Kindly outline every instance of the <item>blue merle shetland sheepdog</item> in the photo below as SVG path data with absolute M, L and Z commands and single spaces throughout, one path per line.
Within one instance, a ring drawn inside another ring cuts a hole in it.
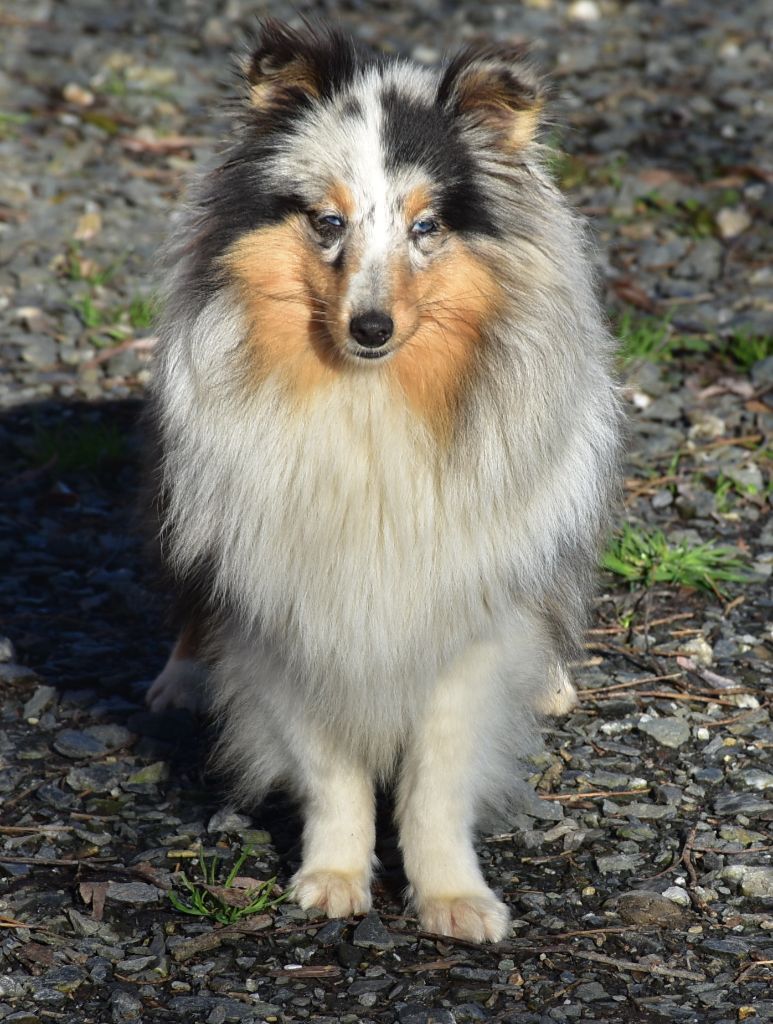
M 580 642 L 598 551 L 614 492 L 619 415 L 608 336 L 593 292 L 584 229 L 550 179 L 538 139 L 547 90 L 520 52 L 501 46 L 466 49 L 441 70 L 365 54 L 339 32 L 309 28 L 296 31 L 270 20 L 244 69 L 244 104 L 220 166 L 204 177 L 171 233 L 165 309 L 151 398 L 158 454 L 153 480 L 162 556 L 192 608 L 189 625 L 150 695 L 151 707 L 188 702 L 206 672 L 207 700 L 222 724 L 219 755 L 234 776 L 238 798 L 252 802 L 277 785 L 297 796 L 304 812 L 303 862 L 293 881 L 295 900 L 335 917 L 367 912 L 374 859 L 374 788 L 391 785 L 409 892 L 423 929 L 473 940 L 500 941 L 508 927 L 508 910 L 486 885 L 473 848 L 474 827 L 482 811 L 507 799 L 518 758 L 532 749 L 541 714 L 569 707 L 574 694 L 566 669 Z

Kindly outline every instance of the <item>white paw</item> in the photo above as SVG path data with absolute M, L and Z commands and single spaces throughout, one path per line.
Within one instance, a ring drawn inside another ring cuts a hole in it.
M 342 918 L 367 913 L 371 906 L 371 898 L 368 875 L 329 871 L 305 872 L 301 870 L 294 877 L 292 882 L 293 898 L 303 909 L 317 908 L 325 912 L 329 918 Z
M 206 669 L 197 661 L 190 659 L 170 659 L 163 670 L 151 685 L 146 695 L 146 704 L 151 711 L 158 713 L 168 709 L 187 709 L 194 713 L 202 709 L 203 701 L 203 690 L 207 675 Z
M 420 923 L 423 930 L 435 934 L 446 935 L 475 942 L 500 942 L 508 932 L 510 916 L 506 906 L 488 891 L 483 894 L 434 897 L 416 901 Z
M 551 670 L 538 704 L 538 711 L 543 714 L 554 716 L 563 716 L 578 704 L 578 696 L 567 671 L 561 665 L 556 665 Z

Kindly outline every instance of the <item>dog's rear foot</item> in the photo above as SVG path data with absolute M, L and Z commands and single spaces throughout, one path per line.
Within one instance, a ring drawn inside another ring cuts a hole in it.
M 368 879 L 364 875 L 332 871 L 305 872 L 301 870 L 293 879 L 293 899 L 304 909 L 317 908 L 325 912 L 329 918 L 342 918 L 367 913 L 372 905 Z
M 146 695 L 146 704 L 152 712 L 159 713 L 169 709 L 187 709 L 193 713 L 201 711 L 203 707 L 204 686 L 207 674 L 205 667 L 199 662 L 192 659 L 181 659 L 172 657 L 150 687 Z
M 573 709 L 578 703 L 578 696 L 575 688 L 566 669 L 561 664 L 555 664 L 550 671 L 545 690 L 541 695 L 538 709 L 540 713 L 552 716 L 563 716 Z

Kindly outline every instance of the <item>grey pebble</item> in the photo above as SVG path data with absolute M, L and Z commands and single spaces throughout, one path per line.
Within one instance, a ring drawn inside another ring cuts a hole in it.
M 52 705 L 57 697 L 58 692 L 54 686 L 38 686 L 30 699 L 24 704 L 22 712 L 25 718 L 35 718 L 39 717 L 41 713 Z
M 10 638 L 4 636 L 0 636 L 0 664 L 3 664 L 13 662 L 16 656 L 15 648 Z
M 357 925 L 353 934 L 352 942 L 355 947 L 386 949 L 391 948 L 394 944 L 393 940 L 385 928 L 377 914 L 372 911 Z
M 640 855 L 618 854 L 610 854 L 595 857 L 597 868 L 602 874 L 615 873 L 626 871 L 632 871 L 637 869 L 641 863 L 642 859 Z
M 726 880 L 734 882 L 740 885 L 740 889 L 743 895 L 749 897 L 773 897 L 773 867 L 765 866 L 734 864 L 724 870 L 721 876 Z
M 579 1000 L 583 1002 L 590 1002 L 607 999 L 610 997 L 601 984 L 597 982 L 589 982 L 578 986 L 573 992 Z
M 114 1024 L 121 1024 L 139 1019 L 142 1012 L 143 1007 L 139 998 L 134 994 L 122 989 L 116 989 L 112 994 L 110 999 L 111 1017 Z
M 4 683 L 15 684 L 37 679 L 37 674 L 32 668 L 12 662 L 4 662 L 0 660 L 0 682 Z
M 102 756 L 108 752 L 108 748 L 104 743 L 88 732 L 75 730 L 65 729 L 58 734 L 53 743 L 54 749 L 64 757 L 76 759 Z
M 91 726 L 83 731 L 88 735 L 99 741 L 110 752 L 130 745 L 136 737 L 130 730 L 120 724 L 111 723 Z
M 639 722 L 637 728 L 642 732 L 650 736 L 660 744 L 674 749 L 680 747 L 690 739 L 690 727 L 684 720 L 672 717 L 664 718 L 651 718 L 643 717 Z
M 753 793 L 725 793 L 717 796 L 714 801 L 714 811 L 721 816 L 743 814 L 752 816 L 773 810 L 773 803 Z
M 207 833 L 232 832 L 240 832 L 252 826 L 252 820 L 249 816 L 239 813 L 229 806 L 216 812 L 209 820 L 207 827 Z
M 139 882 L 120 883 L 111 882 L 107 891 L 107 897 L 112 900 L 124 903 L 137 903 L 141 904 L 157 902 L 161 895 L 160 890 L 154 886 L 147 883 Z
M 735 959 L 745 959 L 749 954 L 749 944 L 738 938 L 708 938 L 701 943 L 701 947 L 717 955 L 728 957 Z

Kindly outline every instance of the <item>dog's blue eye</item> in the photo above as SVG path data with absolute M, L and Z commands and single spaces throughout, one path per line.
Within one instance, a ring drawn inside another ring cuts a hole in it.
M 412 235 L 424 236 L 435 232 L 438 227 L 437 222 L 431 219 L 423 219 L 415 221 L 411 228 Z
M 344 226 L 344 222 L 343 218 L 336 215 L 325 215 L 319 217 L 317 220 L 317 225 L 322 228 L 326 228 L 336 230 L 341 230 Z

